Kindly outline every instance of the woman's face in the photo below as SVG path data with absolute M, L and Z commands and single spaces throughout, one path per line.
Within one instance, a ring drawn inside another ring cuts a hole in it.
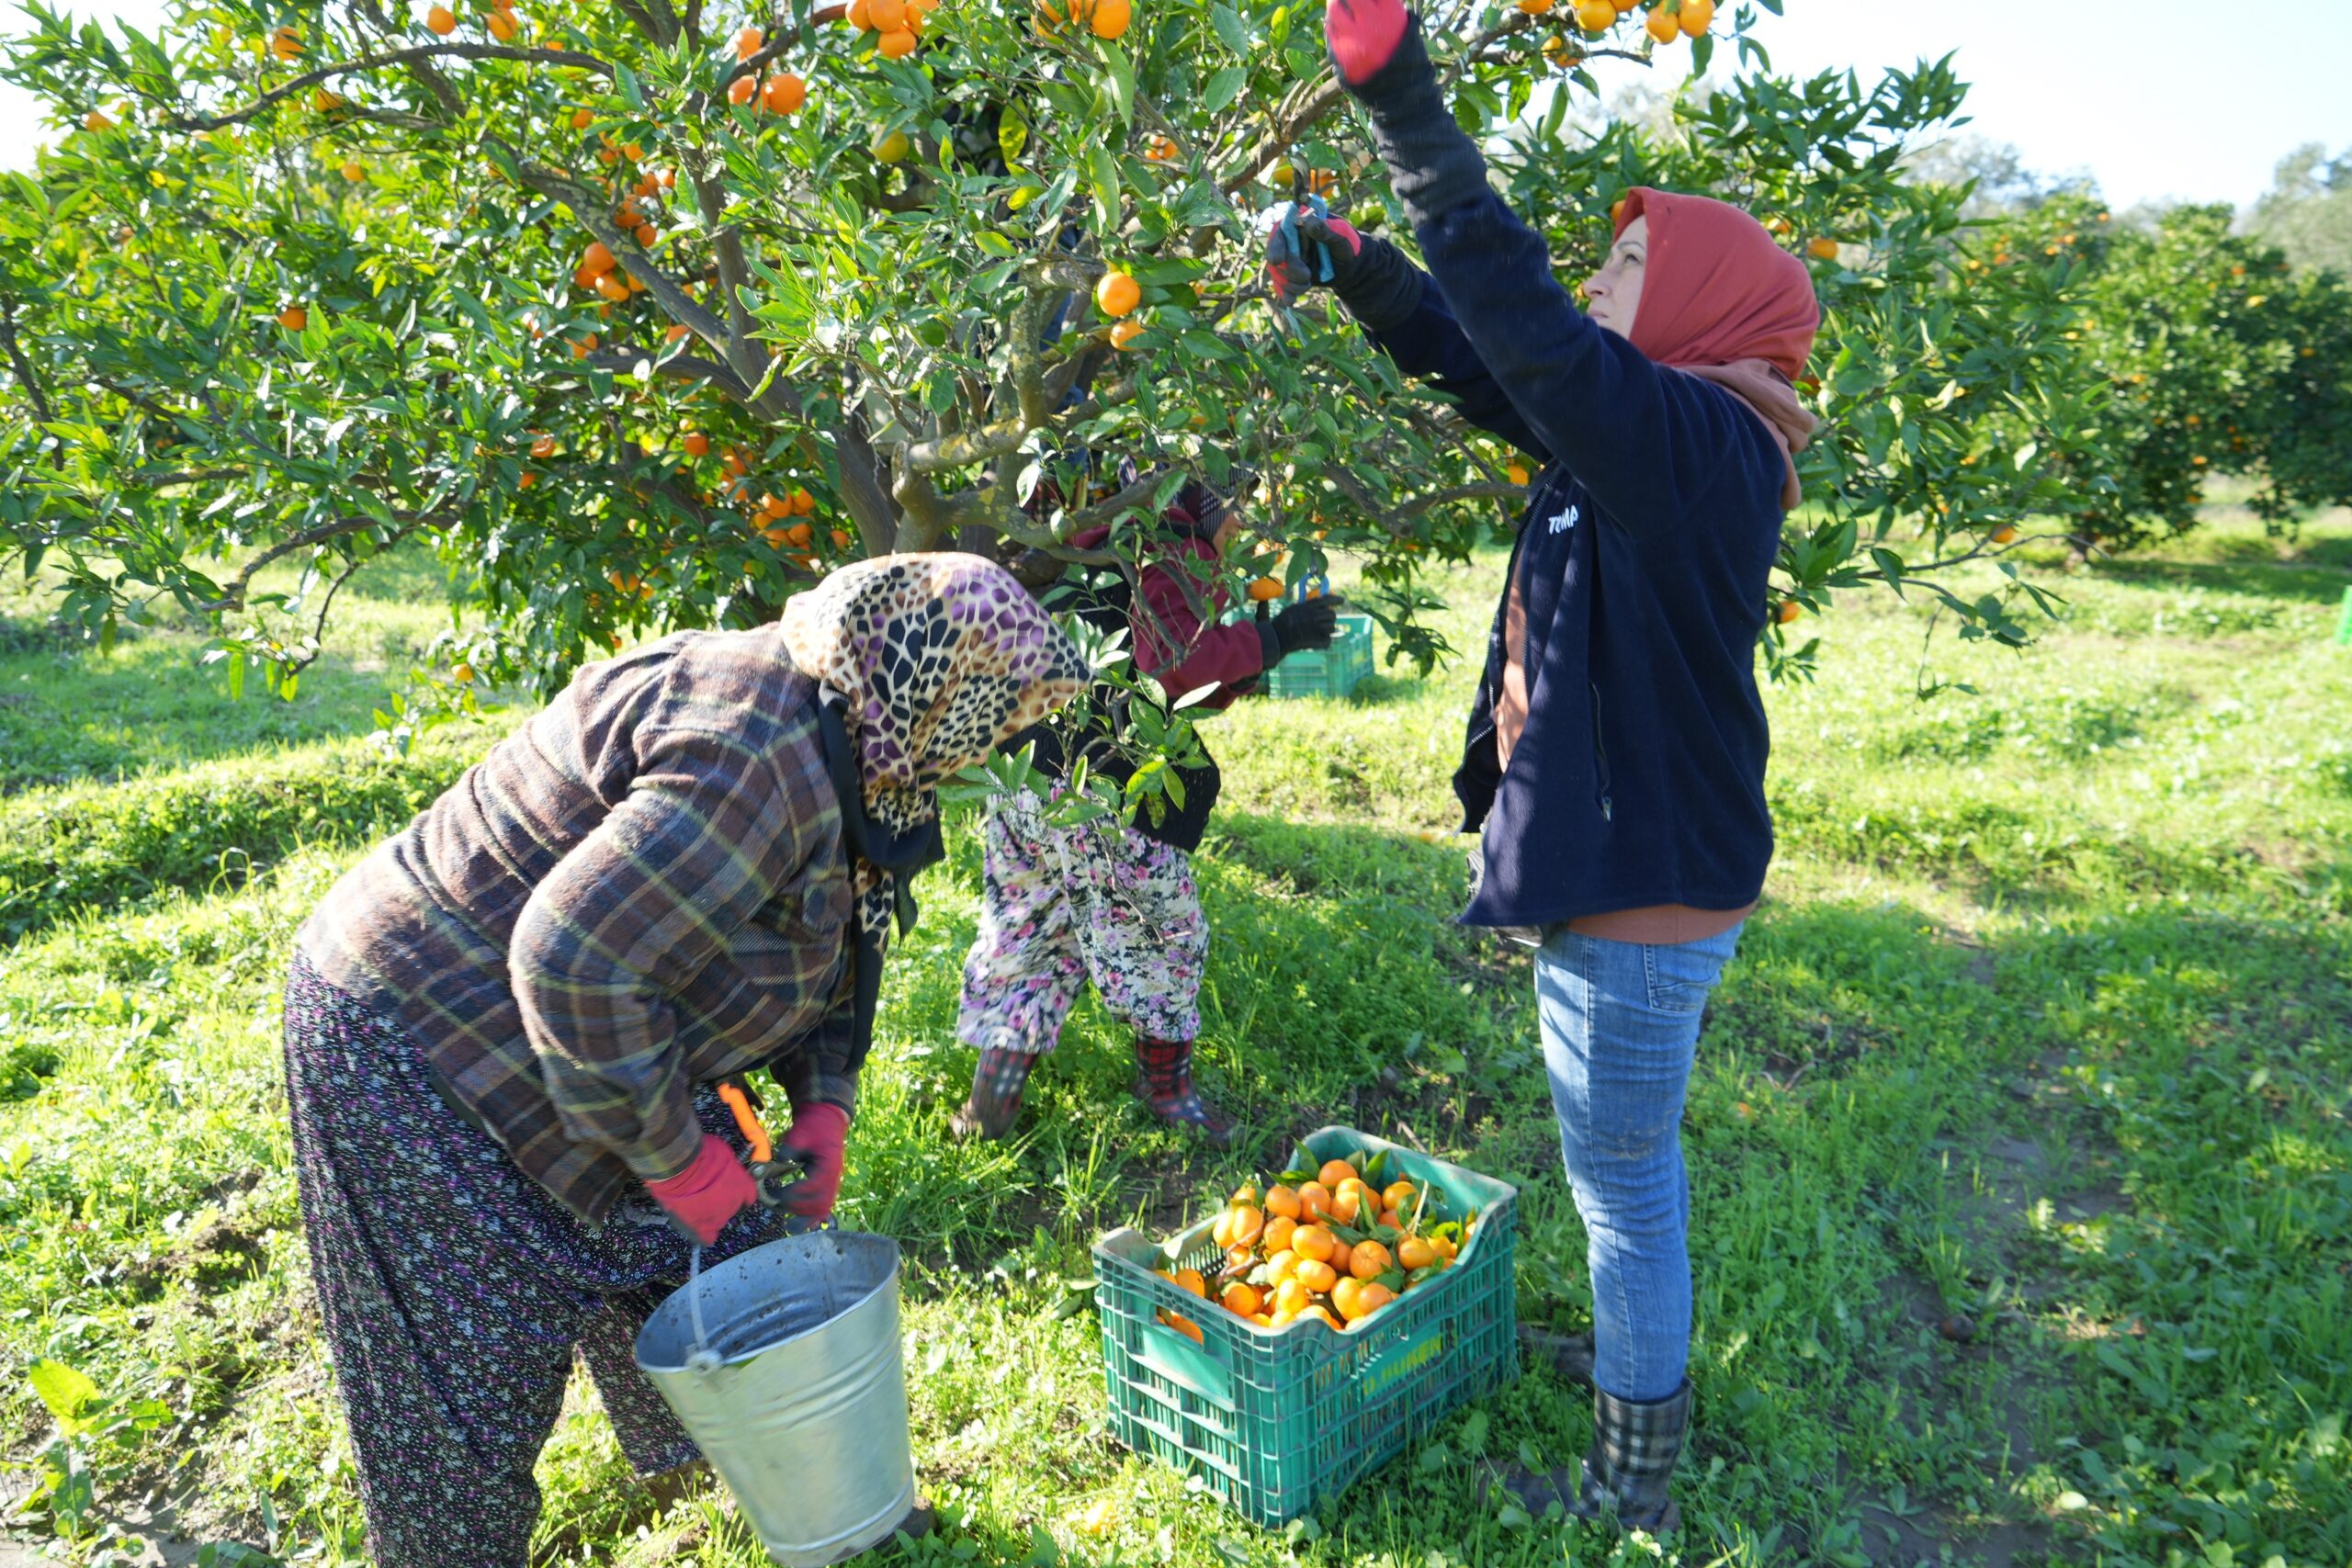
M 1587 315 L 1595 323 L 1630 339 L 1641 295 L 1647 255 L 1647 227 L 1645 215 L 1635 218 L 1616 241 L 1600 269 L 1586 282 Z

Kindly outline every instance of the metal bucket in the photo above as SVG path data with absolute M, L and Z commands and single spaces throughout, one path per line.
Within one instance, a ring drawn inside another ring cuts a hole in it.
M 825 1231 L 797 1235 L 759 1246 L 704 1272 L 656 1309 L 637 1337 L 636 1359 L 730 1490 L 775 1562 L 787 1568 L 823 1568 L 882 1543 L 916 1507 L 899 1314 L 899 1247 L 888 1236 Z M 695 1292 L 707 1342 L 697 1342 Z

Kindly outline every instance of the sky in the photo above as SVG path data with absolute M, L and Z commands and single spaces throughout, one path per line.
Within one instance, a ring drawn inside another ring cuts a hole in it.
M 2266 189 L 2278 161 L 2306 141 L 2352 149 L 2352 0 L 2307 0 L 2293 7 L 2216 6 L 2211 0 L 2137 0 L 2130 6 L 1985 5 L 1973 0 L 1784 0 L 1785 17 L 1760 16 L 1756 30 L 1780 71 L 1801 73 L 1851 67 L 1869 74 L 1956 51 L 1977 135 L 2018 146 L 2028 168 L 2050 176 L 2088 172 L 2116 207 L 2171 199 L 2248 205 Z M 0 84 L 0 167 L 27 167 L 42 131 L 37 105 Z M 1657 73 L 1614 62 L 1599 62 L 1603 91 L 1636 79 L 1668 85 L 1689 51 L 1678 44 Z M 162 9 L 158 0 L 135 0 L 104 12 L 152 28 Z

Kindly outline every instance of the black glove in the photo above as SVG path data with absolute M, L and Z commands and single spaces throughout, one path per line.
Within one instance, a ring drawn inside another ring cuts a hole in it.
M 1336 624 L 1341 602 L 1334 596 L 1327 595 L 1291 604 L 1272 619 L 1272 634 L 1283 656 L 1304 649 L 1326 649 L 1336 637 Z

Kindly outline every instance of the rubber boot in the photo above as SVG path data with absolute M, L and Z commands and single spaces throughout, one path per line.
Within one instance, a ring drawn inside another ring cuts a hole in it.
M 1216 1146 L 1228 1146 L 1233 1141 L 1237 1123 L 1199 1094 L 1192 1077 L 1193 1043 L 1162 1041 L 1138 1035 L 1136 1045 L 1139 1069 L 1135 1092 L 1162 1121 L 1193 1129 Z
M 979 1054 L 972 1089 L 966 1105 L 950 1118 L 950 1133 L 958 1139 L 979 1138 L 998 1141 L 1008 1134 L 1017 1120 L 1026 1084 L 1036 1059 L 1033 1054 L 997 1048 L 984 1048 Z
M 1679 1529 L 1679 1511 L 1669 1496 L 1669 1483 L 1687 1438 L 1692 1389 L 1687 1378 L 1674 1394 L 1660 1402 L 1626 1401 L 1595 1389 L 1595 1438 L 1580 1467 L 1560 1469 L 1541 1475 L 1514 1468 L 1503 1483 L 1523 1508 L 1539 1517 L 1555 1502 L 1577 1517 L 1594 1519 L 1613 1517 L 1621 1527 L 1663 1535 Z

